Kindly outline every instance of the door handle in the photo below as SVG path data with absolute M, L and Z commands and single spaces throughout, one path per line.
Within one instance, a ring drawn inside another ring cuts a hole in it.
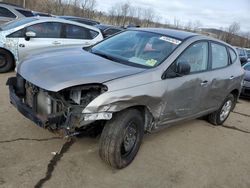
M 228 79 L 232 80 L 236 77 L 232 76 Z
M 58 45 L 62 44 L 58 41 L 55 41 L 51 44 Z
M 207 86 L 208 82 L 207 80 L 204 81 L 199 84 L 202 86 Z
M 86 42 L 83 44 L 87 45 L 91 45 L 91 43 L 90 42 Z

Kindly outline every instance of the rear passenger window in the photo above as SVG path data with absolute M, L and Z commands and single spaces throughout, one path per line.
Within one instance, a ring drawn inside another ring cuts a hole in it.
M 235 52 L 235 51 L 230 48 L 229 47 L 229 51 L 231 58 L 231 62 L 234 63 L 236 61 L 237 57 L 236 53 Z
M 88 40 L 95 38 L 98 33 L 98 32 L 82 27 L 74 25 L 67 24 L 66 27 L 66 38 L 75 39 L 90 39 Z
M 16 15 L 12 13 L 12 12 L 5 8 L 1 7 L 0 8 L 0 17 L 16 18 Z
M 37 24 L 27 27 L 27 28 L 26 32 L 31 31 L 36 33 L 36 37 L 39 38 L 60 38 L 61 34 L 61 24 L 56 22 L 46 22 Z
M 208 43 L 206 42 L 200 42 L 194 44 L 188 48 L 187 49 L 176 61 L 177 65 L 181 63 L 186 63 L 190 65 L 191 69 L 190 71 L 191 73 L 204 71 L 207 70 L 208 62 Z
M 223 46 L 218 44 L 213 43 L 211 44 L 212 52 L 212 69 L 215 69 L 225 67 L 228 65 L 228 55 L 226 47 Z

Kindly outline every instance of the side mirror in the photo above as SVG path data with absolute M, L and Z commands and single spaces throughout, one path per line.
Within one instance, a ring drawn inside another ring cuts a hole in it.
M 29 31 L 25 33 L 25 40 L 29 41 L 31 38 L 35 38 L 36 37 L 36 33 L 32 31 Z
M 179 76 L 188 75 L 190 72 L 191 68 L 189 64 L 185 62 L 179 62 L 177 66 L 177 72 L 176 72 Z
M 190 73 L 191 68 L 189 64 L 185 62 L 179 62 L 177 66 L 176 63 L 172 64 L 167 70 L 167 71 L 164 72 L 162 76 L 162 79 L 171 78 L 180 77 L 186 75 Z

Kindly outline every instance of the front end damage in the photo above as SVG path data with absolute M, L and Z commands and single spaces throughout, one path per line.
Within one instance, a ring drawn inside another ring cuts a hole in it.
M 13 77 L 8 79 L 7 84 L 9 87 L 10 97 L 10 101 L 18 110 L 21 113 L 26 117 L 41 127 L 52 131 L 56 131 L 63 130 L 65 135 L 73 135 L 77 134 L 79 130 L 88 129 L 92 124 L 98 120 L 108 120 L 112 118 L 112 113 L 105 112 L 101 113 L 84 114 L 82 113 L 86 106 L 99 95 L 107 91 L 107 86 L 100 84 L 87 84 L 87 85 L 68 88 L 58 92 L 47 91 L 32 84 L 24 79 L 18 74 L 17 77 Z

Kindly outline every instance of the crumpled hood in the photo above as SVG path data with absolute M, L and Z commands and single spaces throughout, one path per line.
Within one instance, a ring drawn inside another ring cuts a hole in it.
M 17 71 L 23 78 L 35 85 L 46 90 L 56 92 L 69 87 L 85 84 L 92 83 L 101 83 L 118 78 L 138 73 L 144 71 L 145 69 L 129 66 L 114 62 L 90 53 L 85 51 L 80 48 L 66 48 L 62 49 L 52 50 L 49 52 L 45 52 L 31 56 L 20 64 Z

